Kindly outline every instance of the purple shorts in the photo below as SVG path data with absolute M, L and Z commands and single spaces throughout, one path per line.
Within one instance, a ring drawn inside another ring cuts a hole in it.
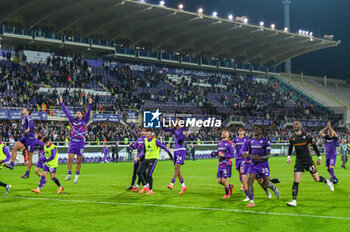
M 227 166 L 219 167 L 218 166 L 217 177 L 218 178 L 229 178 L 231 177 L 231 173 L 232 167 L 231 165 L 225 165 Z
M 249 161 L 243 161 L 241 164 L 243 168 L 241 174 L 244 175 L 248 175 L 248 171 L 251 164 L 251 162 Z
M 241 168 L 242 166 L 243 168 L 243 163 L 245 160 L 246 159 L 240 157 L 235 159 L 236 170 L 240 170 Z
M 43 165 L 43 172 L 56 173 L 56 168 L 51 168 L 45 165 Z
M 70 154 L 76 154 L 78 156 L 83 156 L 84 150 L 84 146 L 85 142 L 83 141 L 79 142 L 73 141 L 71 141 L 69 145 L 68 152 Z
M 253 173 L 257 175 L 261 175 L 261 177 L 269 177 L 270 175 L 269 165 L 268 161 L 264 161 L 266 162 L 258 163 L 252 163 L 249 168 L 248 171 L 248 173 Z
M 26 149 L 27 149 L 28 153 L 33 153 L 34 151 L 37 140 L 36 138 L 32 139 L 28 139 L 28 138 L 23 137 L 18 140 L 18 141 L 22 143 L 22 145 L 23 143 Z
M 326 156 L 326 167 L 331 166 L 335 166 L 336 162 L 337 155 L 336 157 L 336 155 L 332 155 L 330 156 Z
M 41 161 L 39 160 L 36 165 L 36 168 L 43 168 L 43 161 Z
M 186 154 L 186 150 L 175 150 L 174 153 L 174 165 L 177 164 L 183 165 L 184 163 L 185 158 Z

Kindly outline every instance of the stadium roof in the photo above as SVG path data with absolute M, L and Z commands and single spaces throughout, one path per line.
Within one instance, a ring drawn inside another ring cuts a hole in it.
M 248 62 L 260 64 L 268 63 L 277 65 L 290 58 L 313 51 L 338 45 L 341 41 L 333 41 L 266 28 L 262 30 L 260 26 L 246 24 L 227 19 L 219 18 L 140 2 L 127 0 L 32 0 L 0 0 L 0 23 L 17 23 L 28 29 L 39 28 L 52 28 L 58 33 L 71 33 L 84 37 L 95 36 L 110 41 L 114 40 L 125 45 L 132 45 L 155 49 L 163 49 L 170 52 L 180 52 L 193 55 L 203 55 L 208 57 L 233 58 L 239 62 Z

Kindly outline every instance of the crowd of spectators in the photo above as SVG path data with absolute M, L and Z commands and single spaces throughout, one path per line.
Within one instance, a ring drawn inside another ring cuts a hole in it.
M 127 144 L 130 142 L 135 141 L 140 136 L 141 126 L 133 125 L 125 126 L 121 124 L 111 123 L 93 123 L 88 126 L 88 132 L 86 137 L 86 141 L 102 144 L 105 140 L 109 142 L 113 141 L 120 144 Z M 49 136 L 52 141 L 57 142 L 63 145 L 69 141 L 69 136 L 71 129 L 69 122 L 59 122 L 49 121 L 51 122 L 35 121 L 35 130 L 39 137 Z M 11 120 L 0 121 L 0 133 L 1 141 L 9 143 L 13 145 L 22 135 L 20 121 Z M 287 142 L 292 132 L 292 128 L 280 128 L 271 126 L 273 127 L 265 127 L 265 137 L 274 143 L 279 142 Z M 194 143 L 208 141 L 219 141 L 221 138 L 221 128 L 211 127 L 213 128 L 203 128 L 198 132 L 194 133 L 195 138 Z M 172 134 L 161 129 L 155 130 L 155 136 L 160 138 L 164 142 L 172 141 L 173 136 Z M 318 134 L 322 127 L 310 127 L 305 129 L 318 141 L 319 145 L 322 145 L 324 141 Z M 350 134 L 346 129 L 336 128 L 338 135 L 342 138 L 347 138 Z M 230 140 L 237 136 L 238 126 L 231 126 L 230 129 L 231 133 Z M 253 137 L 253 130 L 247 130 L 247 137 Z

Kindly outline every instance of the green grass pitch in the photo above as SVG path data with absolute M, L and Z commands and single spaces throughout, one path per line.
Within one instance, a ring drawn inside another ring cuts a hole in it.
M 280 179 L 281 183 L 277 185 L 281 193 L 281 199 L 277 200 L 274 195 L 271 200 L 266 199 L 265 192 L 255 183 L 255 208 L 245 208 L 246 202 L 242 202 L 245 193 L 239 190 L 240 185 L 237 173 L 234 171 L 230 182 L 236 186 L 230 199 L 221 199 L 224 195 L 224 188 L 216 183 L 217 160 L 209 160 L 187 161 L 182 170 L 186 184 L 189 188 L 184 195 L 179 195 L 180 184 L 177 180 L 172 191 L 167 189 L 173 173 L 173 164 L 169 161 L 162 161 L 158 163 L 154 175 L 154 196 L 143 195 L 124 190 L 129 186 L 132 172 L 132 162 L 112 164 L 83 164 L 78 185 L 73 185 L 73 180 L 65 183 L 66 165 L 59 165 L 58 170 L 58 178 L 65 189 L 65 194 L 57 195 L 57 187 L 50 179 L 39 195 L 32 193 L 29 189 L 37 187 L 39 179 L 32 170 L 30 179 L 24 180 L 20 178 L 25 169 L 24 165 L 16 167 L 14 171 L 3 168 L 0 173 L 0 180 L 14 186 L 8 196 L 0 197 L 0 231 L 138 231 L 289 231 L 350 231 L 350 171 L 340 168 L 340 156 L 334 173 L 339 180 L 334 192 L 330 192 L 326 185 L 322 183 L 315 183 L 309 173 L 304 173 L 299 189 L 298 208 L 288 208 L 285 203 L 291 199 L 291 189 L 293 181 L 293 165 L 286 164 L 286 157 L 270 157 L 271 177 Z M 320 175 L 330 178 L 324 166 L 325 157 L 322 164 L 318 167 Z

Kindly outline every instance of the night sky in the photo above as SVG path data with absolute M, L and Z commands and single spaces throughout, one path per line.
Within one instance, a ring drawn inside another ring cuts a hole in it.
M 335 40 L 341 40 L 342 42 L 338 47 L 330 48 L 303 55 L 292 60 L 292 73 L 298 73 L 303 72 L 306 74 L 321 76 L 326 75 L 330 77 L 341 79 L 350 79 L 350 68 L 347 67 L 350 62 L 350 0 L 291 0 L 291 32 L 296 32 L 300 29 L 308 30 L 313 32 L 314 36 L 321 37 L 325 34 L 335 36 Z M 188 11 L 196 12 L 200 6 L 204 9 L 205 14 L 210 14 L 214 11 L 218 11 L 218 16 L 226 18 L 231 12 L 234 16 L 247 16 L 250 24 L 259 24 L 260 21 L 264 21 L 266 26 L 275 23 L 278 29 L 284 29 L 283 18 L 283 9 L 282 0 L 204 0 L 200 1 L 194 0 L 165 0 L 166 6 L 176 8 L 179 2 L 184 3 L 184 9 Z M 159 1 L 153 0 L 146 1 L 157 5 Z

